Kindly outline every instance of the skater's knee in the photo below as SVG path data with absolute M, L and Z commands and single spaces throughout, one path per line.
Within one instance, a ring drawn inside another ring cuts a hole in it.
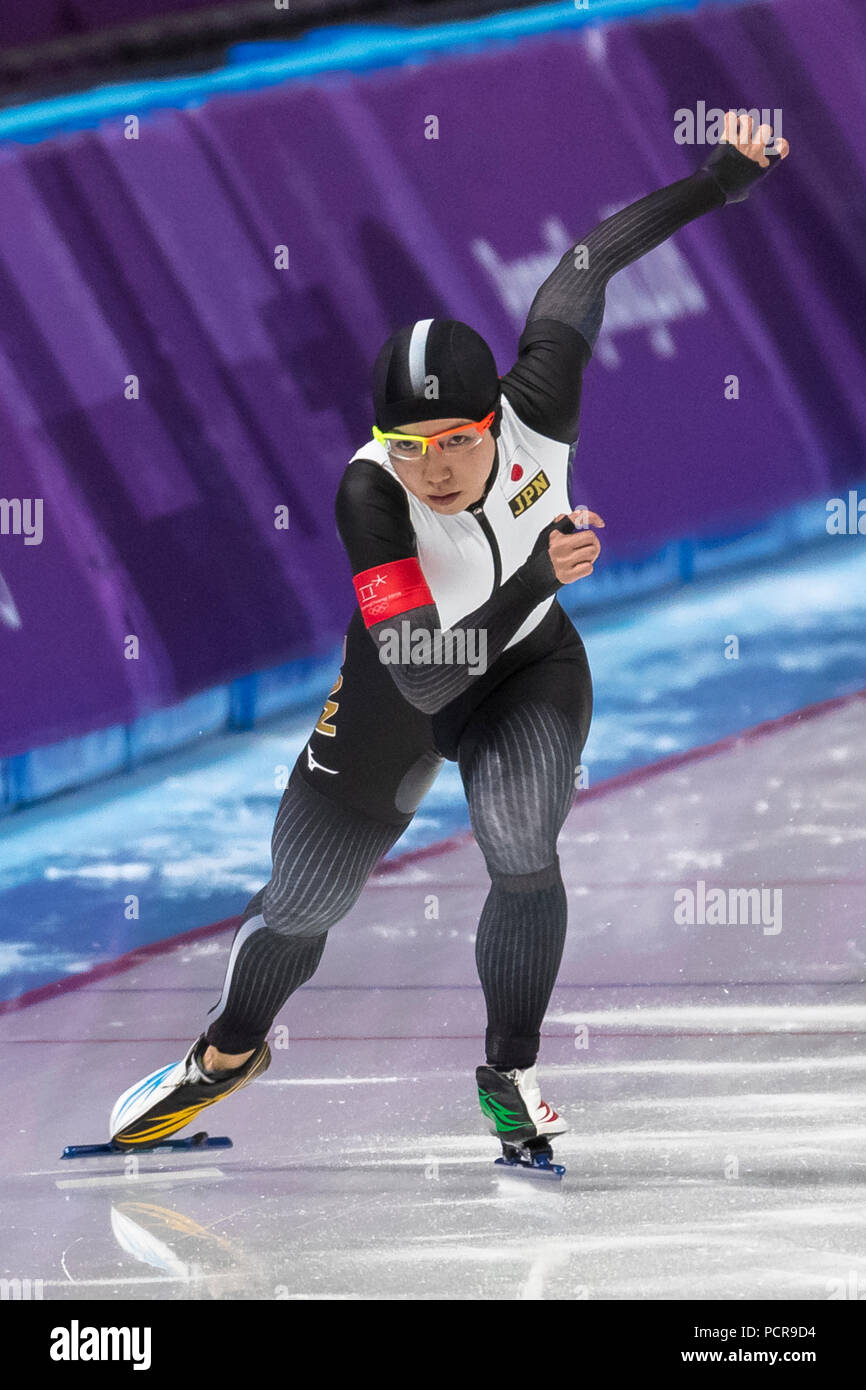
M 499 877 L 516 879 L 533 875 L 543 875 L 549 871 L 555 873 L 558 865 L 557 844 L 559 829 L 559 817 L 552 823 L 545 823 L 544 818 L 513 814 L 505 815 L 492 813 L 489 807 L 476 805 L 473 826 L 476 840 L 482 852 L 491 878 Z
M 534 892 L 562 884 L 560 865 L 558 855 L 554 854 L 552 862 L 540 868 L 528 868 L 523 871 L 513 872 L 503 872 L 488 860 L 488 871 L 493 884 L 508 893 L 521 893 Z
M 299 891 L 297 887 L 275 886 L 271 883 L 265 889 L 262 902 L 262 913 L 266 926 L 272 931 L 281 935 L 295 937 L 314 937 L 326 933 L 349 909 L 351 903 L 345 904 L 342 899 L 328 893 L 312 894 L 308 891 Z

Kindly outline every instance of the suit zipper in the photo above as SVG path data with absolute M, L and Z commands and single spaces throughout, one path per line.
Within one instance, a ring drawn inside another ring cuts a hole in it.
M 476 518 L 489 543 L 494 563 L 494 578 L 492 594 L 500 587 L 502 569 L 501 564 L 501 558 L 495 534 L 489 520 L 484 512 L 483 503 L 471 508 L 472 513 Z

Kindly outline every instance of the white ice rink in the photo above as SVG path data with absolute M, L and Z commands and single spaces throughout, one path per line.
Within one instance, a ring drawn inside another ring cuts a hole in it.
M 854 1286 L 866 1295 L 866 1007 L 862 985 L 866 971 L 866 700 L 854 699 L 681 766 L 645 775 L 577 803 L 559 845 L 570 901 L 570 931 L 560 978 L 545 1025 L 540 1071 L 543 1093 L 571 1122 L 555 1153 L 569 1168 L 562 1184 L 499 1174 L 474 1093 L 474 1067 L 482 1058 L 483 1009 L 473 961 L 473 932 L 485 890 L 483 863 L 472 842 L 400 864 L 375 879 L 350 917 L 332 931 L 319 974 L 288 1005 L 272 1038 L 273 1062 L 265 1078 L 206 1113 L 209 1132 L 232 1135 L 231 1151 L 160 1156 L 59 1162 L 62 1145 L 103 1140 L 112 1101 L 136 1078 L 182 1054 L 218 997 L 231 936 L 180 947 L 101 982 L 0 1018 L 5 1157 L 1 1182 L 3 1275 L 42 1280 L 46 1299 L 826 1299 Z M 701 883 L 709 890 L 765 887 L 768 911 L 760 921 L 723 925 L 677 924 L 673 893 Z

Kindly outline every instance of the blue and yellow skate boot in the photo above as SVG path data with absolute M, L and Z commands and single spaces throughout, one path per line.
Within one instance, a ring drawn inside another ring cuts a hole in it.
M 183 1060 L 161 1068 L 131 1086 L 116 1102 L 110 1117 L 111 1142 L 118 1148 L 139 1149 L 150 1147 L 173 1135 L 195 1119 L 202 1110 L 243 1087 L 265 1072 L 270 1064 L 271 1056 L 267 1042 L 263 1042 L 241 1066 L 228 1072 L 205 1073 L 201 1059 L 207 1046 L 204 1033 L 192 1045 Z

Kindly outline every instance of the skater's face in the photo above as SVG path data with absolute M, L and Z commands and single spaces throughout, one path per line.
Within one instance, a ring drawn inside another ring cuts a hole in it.
M 399 479 L 413 495 L 437 512 L 445 514 L 455 514 L 476 502 L 481 496 L 495 458 L 495 440 L 488 426 L 479 436 L 477 431 L 453 437 L 456 447 L 443 440 L 444 448 L 427 447 L 422 456 L 411 460 L 402 459 L 392 450 L 389 459 Z M 464 417 L 411 422 L 396 427 L 401 434 L 427 437 L 473 423 Z M 471 447 L 460 447 L 462 438 L 474 440 Z

